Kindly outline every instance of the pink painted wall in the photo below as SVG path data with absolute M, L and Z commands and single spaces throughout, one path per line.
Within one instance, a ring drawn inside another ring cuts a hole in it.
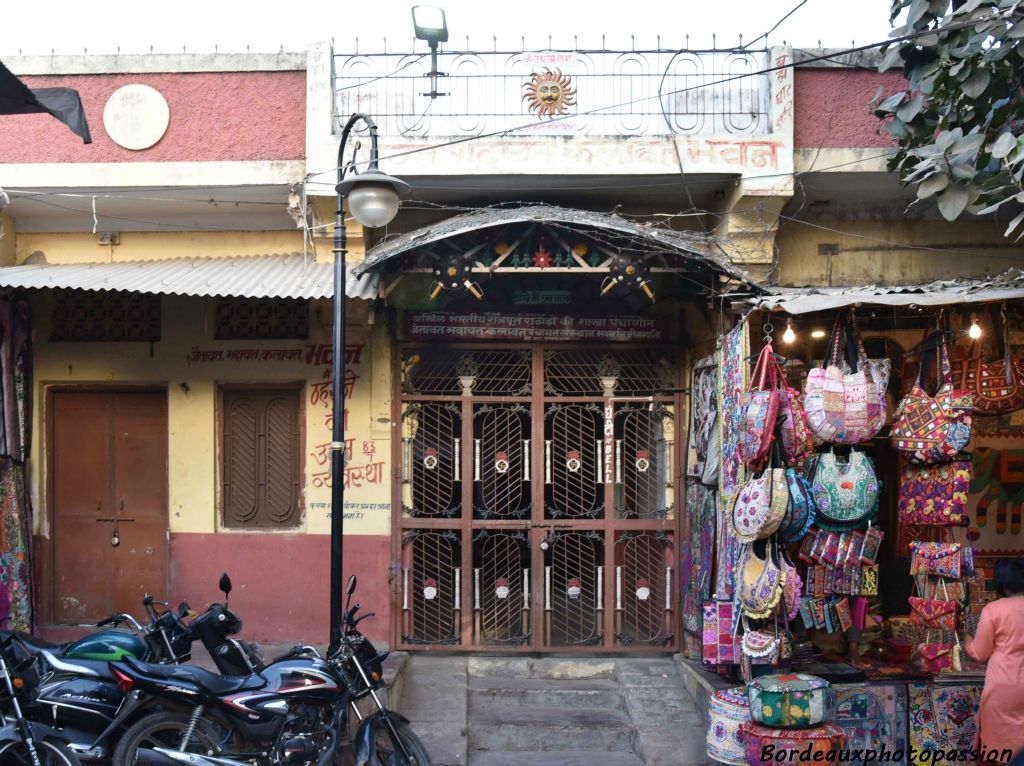
M 230 606 L 244 621 L 242 637 L 250 640 L 282 644 L 305 643 L 326 644 L 328 639 L 330 565 L 329 536 L 309 534 L 214 534 L 181 533 L 172 535 L 169 598 L 175 605 L 185 599 L 194 609 L 201 610 L 212 601 L 223 600 L 216 585 L 222 572 L 229 573 L 233 584 Z M 389 643 L 389 623 L 390 601 L 387 582 L 391 550 L 390 536 L 348 536 L 344 544 L 345 578 L 354 573 L 359 580 L 355 598 L 362 606 L 359 614 L 377 613 L 359 625 L 362 632 L 375 641 Z
M 302 71 L 274 72 L 230 72 L 53 76 L 28 76 L 21 78 L 30 88 L 71 87 L 80 91 L 94 143 L 86 145 L 60 122 L 45 114 L 4 116 L 0 138 L 0 163 L 220 161 L 304 159 L 306 73 Z M 166 133 L 158 143 L 147 150 L 131 151 L 118 146 L 107 135 L 103 126 L 103 110 L 109 96 L 120 86 L 136 83 L 146 84 L 160 91 L 170 106 L 170 122 Z
M 903 88 L 905 81 L 899 73 L 883 73 L 845 68 L 825 69 L 797 69 L 795 73 L 795 95 L 794 142 L 796 148 L 855 148 L 888 147 L 895 143 L 881 121 L 875 117 L 869 104 L 873 100 L 880 84 L 887 95 Z

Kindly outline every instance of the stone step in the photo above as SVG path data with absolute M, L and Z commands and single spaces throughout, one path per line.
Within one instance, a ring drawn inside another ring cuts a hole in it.
M 562 750 L 553 752 L 526 753 L 518 751 L 478 751 L 470 753 L 468 766 L 599 766 L 644 766 L 644 762 L 635 755 L 625 752 L 608 752 L 598 755 L 592 751 L 572 751 Z
M 530 658 L 474 657 L 469 659 L 467 667 L 469 677 L 498 678 L 542 678 L 570 680 L 613 678 L 615 671 L 615 661 L 584 658 L 578 659 L 568 659 L 550 658 L 534 659 Z
M 560 707 L 484 705 L 471 706 L 469 714 L 468 733 L 470 750 L 515 751 L 632 751 L 634 732 L 627 715 L 623 711 L 615 709 L 568 709 Z
M 614 709 L 622 707 L 622 699 L 617 684 L 610 680 L 566 681 L 542 678 L 537 679 L 499 678 L 469 678 L 469 698 L 471 706 L 497 704 L 513 706 L 530 705 L 553 707 Z

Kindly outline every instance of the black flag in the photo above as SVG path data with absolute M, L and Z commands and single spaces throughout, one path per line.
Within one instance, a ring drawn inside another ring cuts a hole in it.
M 0 61 L 0 115 L 39 113 L 48 113 L 65 124 L 87 144 L 92 142 L 82 103 L 78 92 L 70 88 L 47 88 L 31 90 Z

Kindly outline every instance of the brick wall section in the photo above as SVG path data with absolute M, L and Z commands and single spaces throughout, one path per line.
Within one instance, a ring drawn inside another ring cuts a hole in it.
M 94 143 L 86 145 L 58 121 L 45 114 L 4 116 L 0 137 L 0 164 L 6 163 L 243 161 L 304 159 L 306 76 L 305 71 L 281 71 L 273 72 L 232 72 L 43 76 L 26 76 L 21 79 L 31 88 L 71 87 L 80 91 Z M 107 135 L 103 126 L 103 110 L 109 96 L 119 87 L 137 82 L 160 90 L 170 107 L 170 122 L 166 133 L 158 143 L 145 151 L 131 151 L 118 146 Z
M 882 122 L 874 116 L 869 105 L 881 84 L 886 95 L 903 88 L 905 81 L 901 75 L 893 72 L 879 73 L 874 71 L 845 68 L 811 69 L 799 67 L 795 73 L 795 98 L 794 142 L 796 148 L 856 148 L 889 147 L 895 144 Z

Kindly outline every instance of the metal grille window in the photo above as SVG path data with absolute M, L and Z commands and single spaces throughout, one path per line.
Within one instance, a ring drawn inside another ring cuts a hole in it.
M 616 542 L 615 596 L 616 600 L 616 639 L 620 644 L 629 645 L 634 643 L 665 644 L 671 642 L 672 584 L 672 568 L 668 562 L 671 547 L 665 534 L 638 534 L 624 533 Z
M 108 342 L 131 341 L 154 342 L 160 340 L 161 320 L 160 295 L 117 291 L 57 290 L 54 295 L 51 318 L 50 341 L 93 342 Z
M 603 393 L 602 379 L 615 378 L 615 395 L 664 393 L 671 390 L 673 386 L 672 365 L 666 356 L 647 350 L 606 352 L 596 351 L 556 350 L 547 352 L 545 359 L 545 389 L 548 394 L 557 395 L 596 396 Z
M 456 349 L 417 349 L 404 351 L 402 358 L 402 385 L 404 393 L 423 395 L 458 395 L 462 389 L 460 378 L 472 379 L 472 392 L 478 395 L 529 395 L 531 388 L 530 352 L 521 350 L 477 350 L 467 351 Z
M 452 516 L 457 513 L 461 486 L 460 434 L 461 422 L 458 408 L 448 403 L 426 403 L 410 405 L 403 415 L 404 432 L 403 445 L 403 483 L 405 490 L 403 500 L 406 512 L 412 516 Z
M 230 297 L 217 300 L 215 338 L 222 340 L 248 340 L 307 339 L 309 332 L 309 308 L 306 300 L 279 298 L 248 298 Z
M 231 528 L 248 528 L 284 529 L 297 527 L 301 521 L 300 492 L 301 448 L 299 434 L 299 390 L 294 389 L 223 389 L 222 497 L 224 526 Z
M 600 626 L 603 609 L 603 568 L 600 564 L 604 554 L 602 536 L 596 532 L 574 532 L 570 533 L 556 533 L 548 538 L 549 549 L 546 557 L 544 603 L 549 645 L 596 645 L 601 643 L 603 636 Z
M 411 644 L 457 644 L 459 640 L 459 616 L 461 612 L 461 568 L 457 565 L 461 557 L 461 548 L 458 534 L 453 531 L 436 532 L 413 530 L 405 534 L 403 558 L 403 611 L 402 640 Z
M 672 461 L 672 426 L 674 421 L 671 410 L 659 404 L 653 407 L 628 405 L 616 412 L 616 453 L 617 513 L 620 518 L 667 518 L 671 515 Z
M 526 536 L 524 532 L 492 533 L 485 530 L 477 533 L 474 539 L 473 601 L 474 617 L 474 633 L 479 644 L 523 644 L 529 640 L 530 590 L 531 579 Z

